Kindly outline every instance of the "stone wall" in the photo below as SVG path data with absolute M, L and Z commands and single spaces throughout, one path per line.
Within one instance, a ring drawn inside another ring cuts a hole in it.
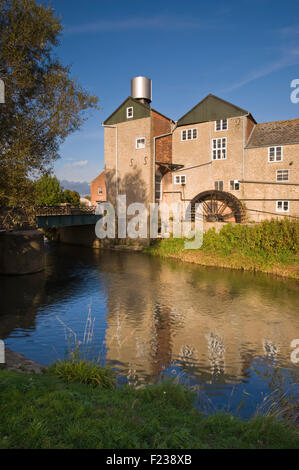
M 39 272 L 44 269 L 44 237 L 42 232 L 35 230 L 30 230 L 26 231 L 18 231 L 4 232 L 0 233 L 0 274 L 11 275 L 21 275 Z

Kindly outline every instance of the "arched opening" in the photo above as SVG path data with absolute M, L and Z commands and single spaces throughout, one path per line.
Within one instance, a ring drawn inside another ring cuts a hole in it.
M 203 218 L 205 222 L 233 222 L 242 223 L 245 218 L 245 210 L 243 205 L 240 200 L 231 194 L 223 191 L 213 190 L 209 190 L 199 194 L 190 202 L 191 216 L 193 222 L 195 217 L 195 205 L 202 202 Z

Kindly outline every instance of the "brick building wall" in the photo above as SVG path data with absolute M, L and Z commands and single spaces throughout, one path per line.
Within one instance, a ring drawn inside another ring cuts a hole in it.
M 104 171 L 94 179 L 91 183 L 91 205 L 95 207 L 98 203 L 106 201 L 106 188 L 105 173 Z

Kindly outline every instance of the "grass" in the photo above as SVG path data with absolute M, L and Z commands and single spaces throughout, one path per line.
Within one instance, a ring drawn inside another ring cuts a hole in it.
M 280 220 L 270 220 L 251 226 L 226 224 L 218 234 L 213 228 L 204 234 L 202 248 L 193 250 L 185 250 L 184 245 L 185 240 L 173 238 L 158 240 L 149 247 L 144 249 L 147 253 L 168 258 L 172 258 L 203 265 L 264 272 L 292 278 L 299 279 L 299 222 L 286 219 Z
M 108 388 L 103 384 L 95 386 L 94 380 L 85 380 L 88 375 L 83 373 L 85 383 L 82 383 L 82 374 L 77 371 L 70 375 L 67 367 L 55 366 L 46 375 L 27 375 L 5 370 L 0 372 L 0 449 L 47 449 L 51 448 L 92 449 L 163 449 L 268 448 L 299 448 L 299 434 L 296 428 L 271 416 L 257 416 L 249 421 L 243 421 L 229 414 L 218 414 L 205 417 L 193 406 L 194 396 L 192 392 L 180 385 L 169 382 L 137 389 L 124 386 L 117 388 Z M 90 372 L 94 369 L 88 368 Z

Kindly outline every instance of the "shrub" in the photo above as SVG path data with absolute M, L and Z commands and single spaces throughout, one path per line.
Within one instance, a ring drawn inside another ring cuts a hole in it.
M 68 383 L 72 383 L 77 382 L 102 387 L 106 389 L 112 389 L 115 385 L 115 378 L 112 370 L 106 367 L 103 367 L 98 364 L 86 361 L 81 359 L 71 358 L 63 361 L 59 361 L 50 367 L 49 372 L 61 378 Z

